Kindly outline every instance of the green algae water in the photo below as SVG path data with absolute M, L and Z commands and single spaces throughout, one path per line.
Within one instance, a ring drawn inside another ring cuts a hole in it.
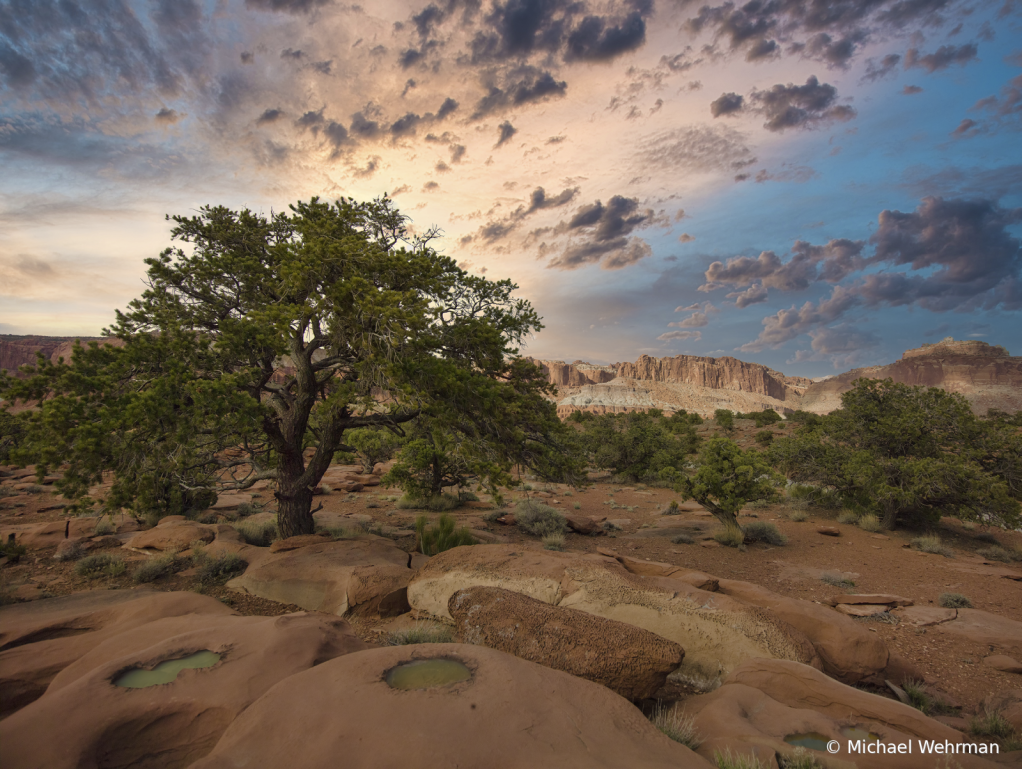
M 841 729 L 841 734 L 848 739 L 869 741 L 870 742 L 879 740 L 879 735 L 872 733 L 865 729 L 858 727 L 845 727 Z
M 825 751 L 829 738 L 821 733 L 813 732 L 789 735 L 784 738 L 784 742 L 796 746 L 821 751 Z
M 414 661 L 397 666 L 386 675 L 386 682 L 393 688 L 404 690 L 415 690 L 439 687 L 471 679 L 471 671 L 462 663 L 456 660 L 446 659 L 431 659 Z
M 211 667 L 220 660 L 220 655 L 205 649 L 183 658 L 163 661 L 151 670 L 137 668 L 127 671 L 114 680 L 115 685 L 127 688 L 141 688 L 173 682 L 177 677 L 180 671 L 184 669 L 194 669 Z

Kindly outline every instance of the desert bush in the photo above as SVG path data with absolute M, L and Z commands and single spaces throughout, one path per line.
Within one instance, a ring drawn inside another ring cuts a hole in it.
M 729 748 L 722 753 L 718 751 L 714 753 L 714 761 L 718 769 L 768 769 L 753 753 L 746 754 L 742 753 L 732 754 Z
M 1013 729 L 1011 725 L 1003 715 L 995 711 L 986 711 L 982 717 L 973 717 L 969 723 L 969 732 L 974 735 L 979 736 L 1006 738 L 1012 735 Z
M 40 485 L 34 484 L 22 490 L 22 493 L 31 494 L 39 494 L 45 491 L 45 487 Z
M 479 501 L 478 495 L 473 492 L 469 490 L 460 490 L 457 496 L 461 502 L 474 502 Z
M 874 533 L 879 532 L 882 528 L 881 522 L 878 516 L 871 513 L 867 513 L 858 520 L 858 526 L 865 531 Z
M 18 563 L 21 557 L 27 553 L 27 547 L 16 543 L 12 537 L 6 542 L 0 544 L 0 557 L 6 557 L 10 563 Z
M 662 514 L 667 515 L 676 515 L 680 514 L 680 506 L 677 500 L 671 500 L 667 507 Z
M 981 532 L 974 535 L 974 540 L 997 546 L 999 546 L 1000 542 L 992 532 Z
M 526 533 L 540 538 L 550 534 L 563 534 L 567 528 L 563 515 L 557 510 L 550 506 L 542 504 L 533 500 L 528 500 L 519 503 L 515 509 L 515 520 L 518 526 Z
M 124 573 L 127 565 L 119 558 L 107 553 L 101 553 L 84 557 L 76 563 L 74 571 L 76 575 L 92 579 L 108 576 L 117 576 Z
M 804 510 L 799 510 L 795 509 L 788 513 L 788 519 L 794 522 L 803 522 L 808 520 L 809 514 Z
M 815 756 L 807 749 L 803 747 L 796 747 L 788 756 L 778 755 L 779 761 L 780 769 L 823 769 L 822 765 L 818 762 Z
M 395 646 L 434 643 L 453 643 L 453 632 L 450 627 L 434 625 L 430 623 L 417 623 L 414 627 L 407 630 L 390 632 L 385 640 L 386 645 Z
M 222 552 L 212 556 L 200 550 L 196 555 L 194 559 L 197 567 L 196 576 L 200 584 L 206 586 L 222 584 L 234 576 L 244 571 L 248 564 L 242 557 L 235 553 Z
M 86 553 L 86 549 L 84 545 L 81 541 L 69 541 L 65 540 L 66 544 L 62 543 L 53 557 L 59 562 L 79 561 Z
M 467 527 L 456 528 L 456 523 L 453 517 L 445 513 L 440 515 L 435 525 L 430 526 L 427 516 L 421 514 L 416 520 L 416 532 L 420 553 L 432 556 L 458 546 L 477 544 Z
M 914 548 L 923 552 L 934 554 L 938 554 L 949 558 L 954 556 L 953 550 L 945 545 L 937 534 L 928 534 L 916 538 L 912 540 L 911 544 Z
M 461 499 L 456 495 L 448 493 L 440 494 L 422 497 L 413 497 L 405 494 L 396 502 L 395 507 L 399 509 L 425 509 L 434 512 L 445 512 L 455 509 L 461 505 Z
M 672 537 L 670 541 L 674 544 L 693 544 L 695 540 L 693 537 L 688 534 L 684 533 L 680 533 Z
M 923 682 L 911 679 L 905 681 L 901 687 L 908 697 L 910 705 L 926 715 L 932 716 L 949 715 L 954 713 L 958 709 L 927 691 Z
M 785 545 L 789 539 L 777 528 L 776 524 L 760 521 L 749 523 L 742 527 L 742 531 L 744 535 L 745 541 L 750 542 L 762 541 L 772 545 L 781 546 Z
M 94 536 L 102 536 L 111 535 L 116 532 L 116 527 L 108 517 L 104 517 L 99 519 L 94 530 Z
M 972 608 L 971 600 L 963 594 L 955 593 L 942 593 L 938 599 L 938 604 L 944 608 Z
M 616 524 L 611 521 L 606 521 L 602 523 L 602 527 L 605 531 L 609 531 L 613 532 L 622 530 L 622 527 Z
M 552 533 L 543 536 L 541 540 L 545 550 L 560 551 L 564 550 L 565 538 L 563 533 Z
M 844 511 L 836 519 L 839 524 L 856 524 L 860 517 L 855 513 L 850 511 Z
M 745 536 L 741 528 L 733 526 L 724 526 L 717 530 L 713 535 L 714 540 L 725 546 L 738 548 L 744 544 Z
M 247 544 L 255 546 L 264 547 L 268 546 L 278 537 L 277 523 L 270 521 L 260 523 L 256 522 L 247 521 L 239 523 L 233 524 L 234 528 L 238 531 L 242 538 Z
M 993 546 L 976 551 L 978 554 L 989 560 L 994 560 L 1004 562 L 1022 561 L 1022 551 L 1016 550 L 1009 550 L 999 546 Z
M 573 509 L 575 510 L 579 510 L 581 509 L 581 505 L 579 502 L 575 502 L 573 505 Z
M 496 523 L 499 518 L 503 517 L 506 513 L 501 510 L 492 510 L 487 512 L 482 516 L 483 520 L 489 523 Z
M 178 558 L 175 554 L 171 553 L 160 557 L 153 557 L 137 566 L 132 573 L 132 581 L 136 584 L 142 584 L 154 582 L 162 577 L 170 575 L 183 568 L 184 564 L 183 560 Z
M 850 588 L 855 586 L 855 582 L 852 580 L 845 577 L 839 572 L 828 571 L 821 574 L 820 579 L 824 583 L 835 587 L 846 588 Z
M 256 514 L 262 511 L 262 506 L 257 503 L 249 502 L 245 502 L 238 505 L 236 509 L 238 516 L 244 517 Z
M 658 703 L 654 708 L 650 716 L 650 723 L 668 737 L 692 750 L 696 750 L 701 742 L 697 736 L 694 727 L 694 719 L 677 710 L 677 708 Z
M 767 446 L 773 441 L 774 435 L 772 431 L 766 430 L 755 433 L 754 439 L 757 443 L 763 446 Z

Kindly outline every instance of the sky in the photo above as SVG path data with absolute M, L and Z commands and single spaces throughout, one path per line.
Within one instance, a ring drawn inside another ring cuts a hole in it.
M 144 288 L 145 260 L 171 245 L 167 214 L 192 215 L 207 204 L 271 213 L 313 196 L 367 200 L 389 194 L 416 232 L 439 228 L 434 246 L 474 274 L 512 279 L 546 325 L 522 350 L 535 358 L 602 363 L 676 355 L 733 356 L 795 375 L 816 377 L 893 361 L 905 350 L 949 336 L 1000 344 L 1022 356 L 1022 0 L 753 0 L 747 4 L 673 0 L 445 0 L 353 4 L 326 0 L 0 0 L 0 334 L 96 335 Z

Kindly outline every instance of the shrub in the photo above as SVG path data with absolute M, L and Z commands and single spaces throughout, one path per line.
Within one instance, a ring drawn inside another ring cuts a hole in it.
M 424 509 L 436 512 L 445 512 L 455 509 L 461 505 L 461 499 L 456 495 L 448 493 L 443 493 L 419 498 L 410 496 L 406 494 L 399 499 L 395 506 L 399 509 Z
M 121 558 L 105 553 L 101 553 L 84 557 L 76 563 L 74 571 L 79 576 L 94 579 L 106 576 L 117 576 L 124 573 L 126 566 Z
M 943 543 L 939 536 L 935 534 L 927 534 L 912 540 L 912 546 L 917 549 L 923 552 L 942 555 L 946 557 L 953 557 L 953 551 Z
M 262 511 L 262 507 L 260 504 L 252 502 L 246 502 L 239 504 L 236 510 L 239 517 L 244 517 L 256 514 Z
M 753 754 L 732 754 L 729 748 L 723 752 L 714 752 L 714 760 L 718 769 L 766 769 L 765 765 Z
M 94 536 L 105 536 L 114 534 L 116 532 L 116 528 L 109 517 L 102 517 L 97 523 L 94 532 Z
M 27 553 L 27 549 L 25 546 L 18 544 L 11 538 L 7 542 L 0 544 L 0 557 L 6 557 L 10 563 L 18 563 L 21 557 Z
M 782 546 L 786 544 L 789 539 L 781 532 L 780 532 L 775 524 L 767 522 L 758 521 L 747 524 L 741 528 L 744 535 L 745 541 L 755 542 L 760 541 L 766 542 L 771 545 Z
M 622 527 L 616 524 L 611 521 L 606 521 L 602 523 L 602 528 L 606 531 L 621 531 Z
M 677 500 L 671 500 L 663 514 L 666 515 L 676 515 L 680 514 L 680 506 Z
M 1002 562 L 1022 561 L 1022 552 L 1015 550 L 1010 550 L 997 546 L 993 546 L 977 551 L 978 554 L 989 560 L 994 560 Z
M 238 531 L 242 538 L 247 544 L 255 546 L 264 547 L 269 546 L 278 536 L 277 523 L 270 521 L 262 522 L 262 523 L 248 521 L 240 523 L 234 524 L 234 528 Z
M 55 560 L 62 562 L 77 561 L 85 555 L 86 549 L 81 541 L 76 540 L 72 541 L 65 540 L 58 548 L 54 556 Z
M 670 541 L 674 544 L 693 544 L 695 540 L 689 534 L 681 533 L 672 537 Z
M 791 754 L 784 756 L 779 756 L 779 762 L 781 769 L 822 769 L 822 765 L 817 760 L 815 756 L 807 749 L 803 747 L 796 747 Z
M 845 588 L 855 587 L 855 582 L 854 581 L 845 577 L 839 572 L 828 571 L 820 575 L 820 580 L 825 583 L 836 587 Z
M 440 626 L 429 623 L 417 623 L 414 627 L 407 630 L 390 632 L 385 640 L 386 645 L 394 646 L 433 643 L 453 643 L 453 632 L 451 628 L 446 626 Z
M 1011 725 L 1004 716 L 995 711 L 988 711 L 981 717 L 973 717 L 970 721 L 968 729 L 973 735 L 981 736 L 1005 738 L 1011 736 L 1013 730 Z
M 862 516 L 858 521 L 858 526 L 865 531 L 874 533 L 879 532 L 882 528 L 881 522 L 878 516 L 869 512 L 868 514 Z
M 942 593 L 939 597 L 938 602 L 941 607 L 946 608 L 972 608 L 971 600 L 963 594 L 955 593 Z
M 763 430 L 756 433 L 754 438 L 757 443 L 763 446 L 767 446 L 773 441 L 774 435 L 772 431 L 767 430 Z
M 855 512 L 847 511 L 840 514 L 837 518 L 837 522 L 841 524 L 856 524 L 860 518 Z
M 564 547 L 565 539 L 564 534 L 560 533 L 553 533 L 542 536 L 542 542 L 545 550 L 562 551 Z
M 567 528 L 563 515 L 557 510 L 550 506 L 542 504 L 533 500 L 528 500 L 519 503 L 515 509 L 515 520 L 518 526 L 526 533 L 540 538 L 550 534 L 563 534 Z
M 953 714 L 957 709 L 953 706 L 928 692 L 922 682 L 909 679 L 901 685 L 909 700 L 909 704 L 919 710 L 926 715 L 932 716 Z
M 796 522 L 803 522 L 809 519 L 808 513 L 804 510 L 792 510 L 788 515 L 789 520 Z
M 701 742 L 696 735 L 694 727 L 694 719 L 677 710 L 677 708 L 657 703 L 650 717 L 651 724 L 672 740 L 681 744 L 692 750 L 696 750 Z
M 478 495 L 473 492 L 469 490 L 463 490 L 458 493 L 458 497 L 461 502 L 472 502 L 479 501 Z
M 45 491 L 44 487 L 40 485 L 31 485 L 24 489 L 23 488 L 23 493 L 30 494 L 39 494 Z
M 723 545 L 729 547 L 739 547 L 744 544 L 745 536 L 740 527 L 726 526 L 717 530 L 713 536 L 714 540 Z
M 1000 542 L 994 534 L 990 532 L 981 532 L 974 535 L 974 539 L 978 541 L 997 546 L 999 546 Z M 974 528 L 976 524 L 972 524 Z M 965 525 L 963 522 L 963 528 Z
M 235 553 L 223 552 L 213 556 L 207 555 L 203 550 L 196 554 L 197 570 L 196 576 L 201 585 L 218 585 L 222 584 L 235 575 L 244 571 L 248 564 L 242 557 Z
M 501 510 L 493 510 L 486 513 L 482 516 L 483 520 L 489 523 L 495 523 L 499 518 L 503 517 L 506 513 Z
M 582 509 L 581 508 L 581 504 L 579 502 L 575 502 L 573 505 L 573 509 L 578 510 Z
M 445 551 L 460 546 L 477 544 L 467 528 L 463 527 L 457 530 L 455 519 L 447 514 L 441 514 L 434 526 L 429 526 L 427 516 L 421 515 L 416 520 L 416 533 L 421 553 L 432 556 Z
M 159 557 L 153 557 L 139 565 L 132 573 L 132 581 L 137 584 L 151 583 L 164 576 L 172 574 L 183 567 L 183 562 L 174 554 L 169 554 Z

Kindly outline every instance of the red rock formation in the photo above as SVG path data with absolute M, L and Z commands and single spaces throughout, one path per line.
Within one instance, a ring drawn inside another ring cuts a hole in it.
M 811 385 L 802 398 L 802 409 L 818 413 L 828 413 L 841 407 L 840 395 L 849 390 L 856 378 L 891 379 L 896 382 L 916 386 L 936 387 L 963 395 L 977 414 L 985 414 L 990 407 L 1013 413 L 1022 409 L 1022 357 L 1013 357 L 1002 347 L 975 341 L 958 341 L 948 338 L 938 343 L 907 351 L 900 360 L 888 365 L 860 368 Z
M 111 342 L 111 340 L 93 337 L 59 337 L 0 335 L 0 370 L 6 370 L 15 376 L 20 376 L 18 369 L 24 365 L 35 365 L 37 360 L 36 353 L 41 351 L 46 358 L 55 363 L 61 356 L 68 362 L 71 358 L 71 352 L 76 341 L 80 339 L 83 345 L 91 341 L 102 341 Z M 112 340 L 113 344 L 119 344 L 119 340 Z

